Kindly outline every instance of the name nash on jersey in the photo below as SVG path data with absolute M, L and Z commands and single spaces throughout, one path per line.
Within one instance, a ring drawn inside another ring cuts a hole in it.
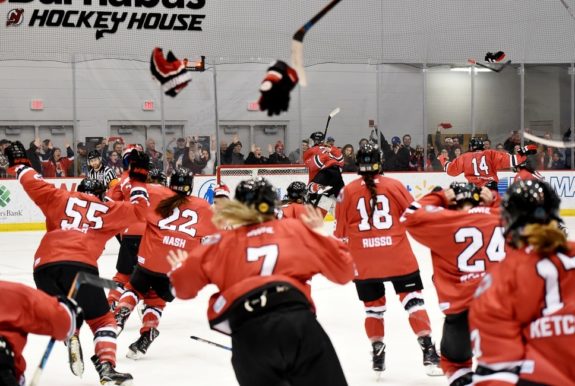
M 179 238 L 170 236 L 164 236 L 163 240 L 163 244 L 173 246 L 179 248 L 185 248 L 186 240 L 184 239 Z

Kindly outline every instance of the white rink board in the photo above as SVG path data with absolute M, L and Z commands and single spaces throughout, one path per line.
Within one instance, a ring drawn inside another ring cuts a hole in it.
M 20 230 L 43 229 L 44 216 L 37 206 L 31 201 L 17 180 L 0 180 L 0 230 Z M 453 178 L 441 172 L 425 173 L 411 172 L 413 173 L 386 173 L 386 176 L 398 179 L 404 183 L 409 191 L 416 199 L 428 192 L 436 186 L 446 186 L 453 181 L 464 181 L 463 177 Z M 575 215 L 575 173 L 571 171 L 540 172 L 558 193 L 562 201 L 561 207 L 563 215 Z M 193 194 L 209 200 L 216 182 L 216 176 L 195 176 Z M 47 180 L 54 183 L 57 187 L 70 190 L 75 188 L 81 179 L 53 179 Z M 499 188 L 501 194 L 513 181 L 514 172 L 499 172 L 500 179 Z M 358 178 L 357 174 L 347 173 L 342 177 L 346 183 Z

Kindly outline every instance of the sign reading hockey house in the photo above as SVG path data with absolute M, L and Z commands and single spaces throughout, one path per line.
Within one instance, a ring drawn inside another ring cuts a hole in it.
M 120 27 L 129 30 L 195 31 L 202 31 L 202 22 L 205 18 L 205 14 L 190 13 L 190 11 L 202 9 L 205 5 L 205 0 L 85 0 L 81 1 L 75 0 L 73 5 L 71 0 L 8 0 L 8 3 L 17 4 L 42 4 L 42 8 L 25 9 L 17 8 L 9 10 L 6 26 L 15 26 L 26 25 L 32 28 L 54 27 L 61 28 L 82 28 L 95 30 L 95 39 L 101 39 L 107 34 L 115 34 Z M 74 6 L 80 4 L 90 9 L 84 10 L 74 9 Z

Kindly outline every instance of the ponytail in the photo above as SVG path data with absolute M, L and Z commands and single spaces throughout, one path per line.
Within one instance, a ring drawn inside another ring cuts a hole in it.
M 369 191 L 370 195 L 370 206 L 369 210 L 368 221 L 371 222 L 377 203 L 377 194 L 376 187 L 373 174 L 364 174 L 363 176 L 362 174 L 363 180 L 364 182 Z
M 166 218 L 170 216 L 175 208 L 179 207 L 182 204 L 187 201 L 188 196 L 181 193 L 175 192 L 174 195 L 163 200 L 159 203 L 155 210 L 156 213 L 159 214 L 162 218 Z
M 527 244 L 532 246 L 535 252 L 542 255 L 554 253 L 558 251 L 565 250 L 567 249 L 567 239 L 563 231 L 559 227 L 557 221 L 552 221 L 547 224 L 529 224 L 524 227 L 521 237 Z
M 217 227 L 221 227 L 223 223 L 227 226 L 234 227 L 261 223 L 274 219 L 274 214 L 263 214 L 258 211 L 252 206 L 248 206 L 236 200 L 221 200 L 216 203 L 215 209 L 212 221 Z

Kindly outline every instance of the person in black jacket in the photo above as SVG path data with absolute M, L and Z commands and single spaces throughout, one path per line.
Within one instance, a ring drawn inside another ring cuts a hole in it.
M 291 164 L 291 162 L 289 158 L 285 155 L 284 150 L 284 145 L 282 141 L 277 141 L 274 147 L 274 152 L 270 152 L 269 161 L 270 164 Z
M 232 141 L 232 142 L 227 148 L 224 155 L 224 160 L 223 164 L 240 164 L 238 165 L 244 164 L 244 156 L 241 152 L 242 148 L 242 144 L 239 140 L 239 136 L 235 136 Z
M 245 161 L 245 164 L 250 165 L 266 164 L 270 163 L 268 159 L 269 158 L 264 157 L 261 150 L 261 147 L 257 146 L 254 144 L 252 144 L 251 151 Z

